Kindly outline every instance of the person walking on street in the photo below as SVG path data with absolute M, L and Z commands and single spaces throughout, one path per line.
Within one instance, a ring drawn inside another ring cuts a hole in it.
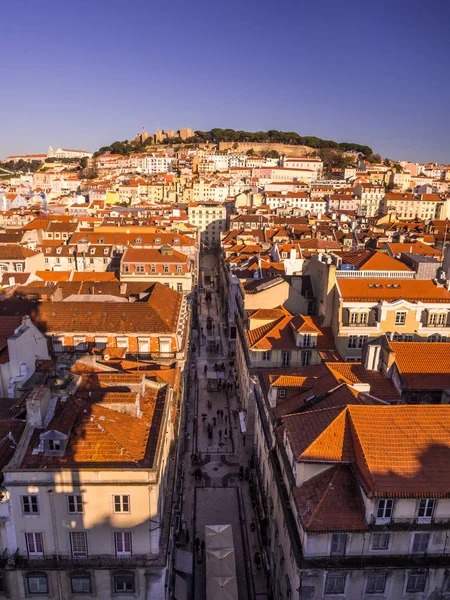
M 218 418 L 219 416 L 220 418 L 220 409 L 218 408 L 216 412 Z
M 208 369 L 207 364 L 205 364 L 204 369 L 204 373 L 205 377 L 207 375 L 207 371 Z
M 213 423 L 214 428 L 216 425 L 217 418 L 215 417 L 213 417 L 212 419 Z
M 198 553 L 200 545 L 200 541 L 198 535 L 195 539 L 195 549 L 197 553 Z
M 243 434 L 243 444 L 245 447 L 246 437 L 245 433 L 243 433 Z
M 220 428 L 218 432 L 219 436 L 220 441 L 222 438 L 222 431 Z
M 228 419 L 228 415 L 226 413 L 224 419 L 225 419 L 225 423 L 227 423 Z
M 203 539 L 201 542 L 201 553 L 203 556 L 205 549 L 205 543 Z

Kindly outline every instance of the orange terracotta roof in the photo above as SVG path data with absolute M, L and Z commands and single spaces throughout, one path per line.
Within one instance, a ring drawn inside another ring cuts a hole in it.
M 450 389 L 450 343 L 446 342 L 389 342 L 390 347 L 395 354 L 395 363 L 405 387 L 410 389 L 421 390 L 439 390 Z M 426 356 L 426 360 L 422 359 Z
M 366 383 L 370 385 L 370 394 L 382 400 L 397 401 L 401 397 L 391 380 L 386 378 L 380 371 L 367 371 L 361 363 L 353 362 L 327 362 L 326 366 L 335 377 L 337 381 L 342 381 L 351 385 L 355 383 Z
M 337 279 L 337 285 L 339 290 L 344 301 L 378 302 L 380 299 L 389 302 L 400 299 L 407 300 L 411 302 L 423 301 L 438 302 L 450 302 L 450 292 L 443 287 L 435 285 L 431 280 L 381 279 Z
M 310 532 L 329 531 L 363 531 L 368 529 L 368 525 L 365 519 L 365 511 L 360 489 L 350 467 L 343 465 L 336 465 L 310 479 L 299 488 L 294 488 L 293 492 L 301 522 L 304 529 Z

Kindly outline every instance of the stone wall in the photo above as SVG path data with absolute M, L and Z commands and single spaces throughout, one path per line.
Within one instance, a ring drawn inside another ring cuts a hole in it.
M 285 154 L 291 156 L 299 157 L 311 155 L 315 152 L 315 149 L 305 146 L 300 146 L 275 143 L 265 143 L 248 142 L 244 143 L 238 143 L 238 149 L 245 152 L 252 149 L 257 153 L 263 153 L 273 150 L 277 151 L 280 155 Z M 234 148 L 234 142 L 219 142 L 219 150 L 222 151 Z

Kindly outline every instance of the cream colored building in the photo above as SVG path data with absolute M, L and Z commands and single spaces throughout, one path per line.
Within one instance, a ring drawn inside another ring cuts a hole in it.
M 211 202 L 194 202 L 189 205 L 188 212 L 189 223 L 197 227 L 200 237 L 199 241 L 207 247 L 217 247 L 220 243 L 221 239 L 221 235 L 227 228 L 227 214 L 226 207 L 222 204 Z
M 332 323 L 337 349 L 343 359 L 349 361 L 360 361 L 362 354 L 362 349 L 367 342 L 383 334 L 394 340 L 401 341 L 427 341 L 449 339 L 450 331 L 450 293 L 445 287 L 439 286 L 430 280 L 402 279 L 376 279 L 338 278 L 336 282 L 336 302 L 333 312 Z
M 169 386 L 149 381 L 139 374 L 119 374 L 119 380 L 110 372 L 96 375 L 103 389 L 86 376 L 94 384 L 87 397 L 82 385 L 74 395 L 67 398 L 53 395 L 47 386 L 38 386 L 28 396 L 26 402 L 26 426 L 13 457 L 4 470 L 4 500 L 0 508 L 4 518 L 0 526 L 0 538 L 15 568 L 3 574 L 3 583 L 9 597 L 17 600 L 35 596 L 57 600 L 89 596 L 105 600 L 112 598 L 163 598 L 166 564 L 168 513 L 171 503 L 167 495 L 170 465 L 169 452 L 174 433 L 170 417 L 173 406 L 173 391 Z M 161 410 L 161 418 L 150 427 L 152 417 L 147 408 L 153 403 Z M 117 399 L 114 390 L 120 380 L 119 386 L 127 385 L 130 392 Z M 131 426 L 134 430 L 134 441 L 141 439 L 142 451 L 137 447 L 127 432 Z
M 434 219 L 442 219 L 447 217 L 447 207 L 448 201 L 436 194 L 424 194 L 417 196 L 406 193 L 402 194 L 398 193 L 387 193 L 383 201 L 382 208 L 383 214 L 395 214 L 399 220 L 408 220 L 419 219 L 423 220 Z

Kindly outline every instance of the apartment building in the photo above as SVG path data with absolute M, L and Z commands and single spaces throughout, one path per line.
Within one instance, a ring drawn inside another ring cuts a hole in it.
M 114 251 L 112 245 L 105 245 L 99 246 L 80 244 L 76 246 L 72 245 L 48 245 L 44 243 L 43 248 L 44 256 L 45 270 L 56 271 L 65 271 L 102 272 L 112 270 Z
M 33 322 L 51 339 L 53 351 L 58 354 L 64 353 L 82 355 L 96 348 L 107 353 L 111 349 L 122 354 L 145 360 L 171 359 L 183 361 L 188 329 L 186 300 L 183 295 L 159 283 L 154 283 L 140 301 L 128 302 L 126 298 L 104 298 L 87 294 L 61 302 L 41 302 L 32 316 Z
M 160 153 L 152 153 L 145 156 L 143 168 L 143 172 L 146 173 L 156 174 L 159 173 L 167 173 L 172 171 L 173 161 L 174 163 L 174 157 L 166 154 Z
M 169 245 L 163 245 L 159 249 L 142 247 L 127 246 L 121 259 L 120 268 L 120 281 L 125 282 L 131 282 L 135 281 L 144 282 L 158 282 L 180 293 L 190 293 L 192 289 L 193 279 L 193 264 L 187 255 L 180 252 Z
M 399 220 L 408 220 L 419 219 L 423 220 L 434 219 L 443 219 L 447 217 L 447 201 L 436 194 L 423 194 L 419 197 L 406 193 L 386 193 L 385 197 L 382 204 L 382 213 L 387 214 L 394 213 Z
M 429 280 L 401 279 L 365 279 L 337 278 L 336 283 L 336 304 L 333 312 L 332 325 L 339 354 L 347 361 L 357 361 L 361 359 L 363 345 L 385 333 L 391 339 L 399 341 L 439 340 L 446 339 L 449 332 L 450 292 L 444 287 L 440 286 Z
M 375 185 L 371 183 L 359 182 L 355 187 L 355 194 L 361 199 L 360 208 L 360 213 L 368 217 L 376 217 L 380 215 L 382 211 L 382 203 L 385 196 L 385 188 L 381 185 Z
M 325 199 L 316 197 L 312 198 L 308 192 L 282 192 L 266 192 L 264 196 L 264 203 L 268 205 L 271 210 L 279 208 L 296 208 L 300 210 L 302 215 L 311 214 L 316 216 L 324 214 L 326 210 L 327 204 Z
M 261 382 L 256 385 L 255 452 L 255 478 L 258 483 L 258 510 L 261 533 L 270 566 L 272 591 L 275 597 L 286 600 L 297 595 L 314 600 L 342 597 L 352 600 L 364 598 L 416 598 L 445 597 L 449 591 L 447 530 L 450 519 L 450 502 L 447 497 L 447 475 L 442 458 L 450 452 L 450 441 L 445 423 L 450 415 L 449 406 L 387 406 L 365 403 L 363 391 L 344 383 L 326 386 L 327 376 L 317 373 L 317 367 L 309 367 L 299 373 L 302 382 L 289 399 L 278 401 L 267 395 L 267 387 Z
M 0 270 L 6 272 L 23 272 L 32 273 L 38 270 L 44 270 L 44 256 L 42 252 L 32 250 L 26 247 L 15 244 L 5 244 L 0 246 Z
M 323 167 L 323 162 L 320 158 L 316 157 L 294 157 L 282 156 L 280 160 L 281 166 L 285 168 L 301 169 L 305 169 L 314 171 L 315 175 L 314 179 L 320 179 L 322 175 Z
M 167 384 L 151 381 L 141 374 L 93 371 L 80 364 L 76 374 L 66 373 L 66 380 L 78 382 L 75 393 L 70 394 L 70 385 L 59 391 L 69 395 L 62 396 L 47 384 L 38 385 L 25 394 L 19 420 L 2 421 L 3 430 L 10 429 L 10 449 L 4 470 L 2 513 L 0 532 L 4 554 L 0 580 L 1 593 L 14 600 L 37 596 L 50 600 L 87 597 L 106 599 L 162 597 L 164 589 L 171 504 L 171 446 L 175 433 L 171 415 L 175 405 L 174 390 Z
M 188 213 L 189 223 L 197 227 L 199 236 L 199 242 L 206 247 L 217 247 L 220 243 L 222 233 L 226 231 L 227 227 L 227 211 L 225 206 L 221 204 L 210 202 L 194 202 L 189 204 L 188 209 Z

